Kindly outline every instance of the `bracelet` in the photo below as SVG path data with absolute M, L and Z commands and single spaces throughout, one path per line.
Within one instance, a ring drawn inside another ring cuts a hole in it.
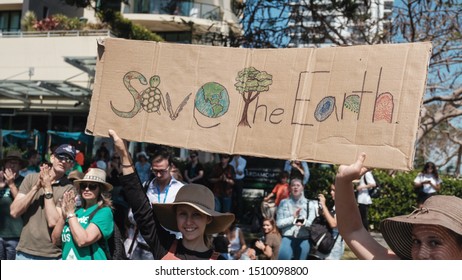
M 75 214 L 71 213 L 72 214 L 68 214 L 67 217 L 68 220 L 71 218 L 75 217 Z
M 127 165 L 121 164 L 122 167 L 133 167 L 133 164 L 131 163 Z

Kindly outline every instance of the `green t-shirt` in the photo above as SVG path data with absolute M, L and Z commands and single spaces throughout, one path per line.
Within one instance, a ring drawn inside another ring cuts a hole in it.
M 89 217 L 94 210 L 99 206 L 96 204 L 87 209 L 80 208 L 76 212 L 76 216 L 79 222 L 85 230 L 89 226 L 90 222 L 96 225 L 99 229 L 102 235 L 103 242 L 100 240 L 86 247 L 78 247 L 73 238 L 67 220 L 61 236 L 63 245 L 62 260 L 106 260 L 105 249 L 101 246 L 101 242 L 107 249 L 107 241 L 113 233 L 114 224 L 112 210 L 108 207 L 102 207 L 89 222 Z
M 16 218 L 11 217 L 10 212 L 10 205 L 12 204 L 13 200 L 10 188 L 6 185 L 4 188 L 0 189 L 0 238 L 15 238 L 19 239 L 23 226 L 23 222 L 21 218 Z M 20 186 L 24 178 L 22 176 L 18 176 L 15 180 L 15 184 L 18 188 Z

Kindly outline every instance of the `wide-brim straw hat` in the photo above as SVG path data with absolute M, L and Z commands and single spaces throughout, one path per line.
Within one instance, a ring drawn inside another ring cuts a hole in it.
M 77 170 L 74 170 L 70 172 L 67 178 L 71 180 L 71 179 L 76 180 L 78 180 L 83 179 L 84 175 L 84 173 Z
M 80 184 L 86 182 L 91 182 L 98 183 L 102 184 L 102 191 L 104 192 L 108 192 L 112 190 L 113 186 L 110 184 L 106 182 L 106 173 L 104 170 L 97 168 L 89 168 L 87 173 L 84 175 L 83 179 L 75 180 L 74 182 L 74 186 L 78 189 L 80 189 Z
M 0 165 L 3 166 L 5 165 L 7 161 L 15 160 L 19 161 L 22 169 L 28 165 L 28 161 L 23 158 L 21 152 L 16 150 L 10 150 L 6 155 L 6 157 L 0 160 Z
M 412 233 L 413 225 L 419 224 L 430 225 L 436 225 L 444 227 L 462 236 L 462 199 L 454 196 L 436 195 L 427 199 L 420 209 L 416 209 L 415 211 L 408 215 L 399 216 L 386 219 L 382 221 L 380 226 L 382 234 L 390 249 L 402 259 L 412 259 L 411 251 L 413 242 L 412 237 Z
M 169 230 L 178 232 L 179 230 L 177 225 L 175 207 L 178 205 L 187 205 L 192 207 L 204 214 L 212 217 L 212 221 L 205 227 L 205 234 L 212 234 L 221 232 L 228 228 L 235 219 L 234 214 L 230 213 L 221 213 L 214 210 L 215 206 L 214 194 L 205 186 L 197 184 L 186 184 L 179 190 L 173 203 L 167 203 L 163 204 L 157 203 L 153 203 L 153 208 L 158 218 L 161 225 Z

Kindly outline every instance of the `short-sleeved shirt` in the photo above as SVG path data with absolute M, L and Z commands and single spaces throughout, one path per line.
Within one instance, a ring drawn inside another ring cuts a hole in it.
M 36 256 L 51 258 L 57 258 L 61 256 L 62 249 L 52 243 L 51 238 L 50 229 L 46 220 L 45 205 L 44 190 L 39 188 L 26 211 L 22 216 L 24 224 L 23 228 L 17 248 L 17 251 Z M 64 176 L 60 180 L 52 184 L 53 200 L 56 205 L 66 191 L 75 189 L 70 181 Z M 40 173 L 34 173 L 26 176 L 19 189 L 19 193 L 24 194 L 28 194 L 39 179 Z
M 281 243 L 281 236 L 275 233 L 270 233 L 266 235 L 266 237 L 265 244 L 271 247 L 272 249 L 273 254 L 271 258 L 271 260 L 277 260 Z
M 414 183 L 419 183 L 430 180 L 433 184 L 437 185 L 442 183 L 442 181 L 440 178 L 436 179 L 433 174 L 431 174 L 419 173 L 417 177 L 415 178 Z M 432 185 L 428 183 L 425 184 L 424 183 L 422 189 L 424 193 L 431 194 L 438 192 L 434 189 Z
M 283 183 L 279 183 L 273 188 L 272 193 L 275 194 L 276 198 L 275 199 L 275 205 L 278 207 L 281 201 L 282 200 L 289 197 L 289 187 L 288 183 L 282 184 Z
M 197 162 L 197 164 L 193 166 L 194 165 L 190 162 L 186 165 L 185 170 L 186 171 L 188 176 L 190 179 L 195 177 L 198 176 L 200 171 L 205 172 L 205 170 L 203 166 L 200 162 Z M 205 184 L 203 178 L 201 178 L 199 179 L 194 181 L 194 183 L 199 184 Z
M 107 241 L 113 233 L 114 224 L 112 210 L 108 207 L 104 207 L 98 210 L 90 221 L 89 217 L 97 208 L 99 204 L 95 204 L 87 209 L 79 208 L 75 214 L 81 226 L 85 229 L 92 223 L 98 227 L 102 235 L 103 242 L 100 240 L 88 246 L 82 247 L 78 247 L 74 240 L 67 220 L 61 236 L 63 247 L 62 260 L 107 260 L 105 249 L 108 248 Z
M 359 191 L 358 192 L 357 200 L 358 204 L 361 204 L 368 205 L 372 204 L 372 200 L 369 194 L 369 189 L 364 189 Z M 376 184 L 376 183 L 371 171 L 367 171 L 360 179 L 360 181 L 359 186 L 363 186 L 369 184 Z

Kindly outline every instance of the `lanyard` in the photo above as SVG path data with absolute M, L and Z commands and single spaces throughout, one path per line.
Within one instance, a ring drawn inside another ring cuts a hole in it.
M 172 183 L 172 181 L 170 181 L 168 185 L 166 187 L 165 191 L 165 195 L 162 203 L 165 203 L 166 203 L 166 199 L 168 194 L 169 189 Z M 160 197 L 161 193 L 159 185 L 158 186 L 157 181 L 155 185 L 155 186 L 157 190 L 158 198 L 157 196 L 158 202 L 159 203 L 161 203 L 160 201 Z

